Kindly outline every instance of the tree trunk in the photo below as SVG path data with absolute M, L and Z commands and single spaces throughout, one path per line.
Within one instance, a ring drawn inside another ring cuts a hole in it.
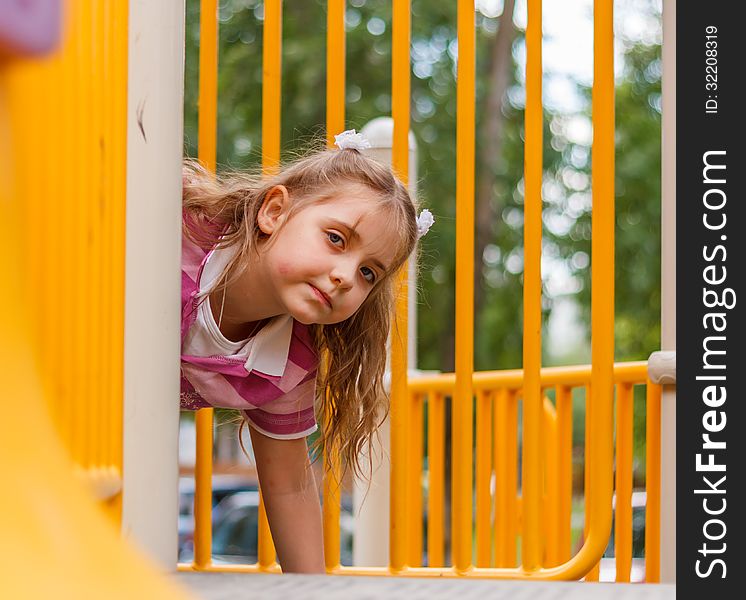
M 490 48 L 490 64 L 487 95 L 483 120 L 481 152 L 478 158 L 480 166 L 476 188 L 476 197 L 475 266 L 474 285 L 475 298 L 474 315 L 478 318 L 484 302 L 484 291 L 482 283 L 482 270 L 484 249 L 496 235 L 497 217 L 502 213 L 502 203 L 497 199 L 493 199 L 493 187 L 496 173 L 501 160 L 503 132 L 505 119 L 502 110 L 503 101 L 510 81 L 510 69 L 513 64 L 512 57 L 512 46 L 516 33 L 513 23 L 514 0 L 505 0 L 504 8 L 497 31 Z

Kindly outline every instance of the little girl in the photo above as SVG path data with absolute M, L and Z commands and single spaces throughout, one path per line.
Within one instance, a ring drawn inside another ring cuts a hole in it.
M 341 456 L 342 463 L 360 475 L 359 455 L 387 413 L 388 404 L 383 385 L 387 340 L 394 301 L 396 272 L 413 251 L 416 241 L 433 223 L 428 210 L 417 219 L 413 200 L 391 169 L 361 154 L 369 143 L 352 129 L 335 137 L 338 149 L 323 150 L 297 160 L 272 177 L 237 175 L 215 178 L 194 162 L 184 164 L 182 288 L 181 408 L 221 407 L 238 409 L 248 424 L 262 493 L 279 560 L 284 572 L 324 572 L 321 511 L 305 438 L 317 429 L 316 418 L 324 425 L 316 447 Z

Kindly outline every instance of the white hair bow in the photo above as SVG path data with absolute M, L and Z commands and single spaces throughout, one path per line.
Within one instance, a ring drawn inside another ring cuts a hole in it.
M 435 222 L 434 217 L 428 209 L 423 209 L 420 213 L 416 220 L 417 221 L 418 237 L 422 237 L 428 232 L 430 228 Z
M 365 149 L 372 148 L 370 143 L 361 133 L 356 133 L 356 129 L 351 129 L 334 136 L 335 138 L 335 144 L 341 149 L 354 149 L 359 151 Z

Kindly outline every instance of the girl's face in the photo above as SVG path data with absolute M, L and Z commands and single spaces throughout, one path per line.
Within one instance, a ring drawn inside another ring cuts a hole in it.
M 258 217 L 259 228 L 271 237 L 260 245 L 261 264 L 274 295 L 284 311 L 303 324 L 330 324 L 343 321 L 356 312 L 376 284 L 390 269 L 398 246 L 396 228 L 391 226 L 390 215 L 376 203 L 364 189 L 354 188 L 329 200 L 308 205 L 288 218 L 287 213 L 290 206 L 286 188 L 278 185 L 277 192 L 267 196 Z

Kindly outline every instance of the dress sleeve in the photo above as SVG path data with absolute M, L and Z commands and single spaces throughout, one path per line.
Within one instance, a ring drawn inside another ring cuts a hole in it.
M 277 439 L 294 439 L 303 438 L 315 432 L 318 428 L 315 417 L 314 408 L 316 381 L 316 369 L 314 369 L 295 387 L 284 394 L 265 404 L 260 407 L 242 410 L 243 414 L 251 426 L 264 435 Z

